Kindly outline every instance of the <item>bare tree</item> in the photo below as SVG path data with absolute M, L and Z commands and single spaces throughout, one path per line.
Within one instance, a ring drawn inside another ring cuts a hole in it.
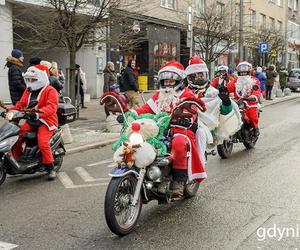
M 57 0 L 42 0 L 38 4 L 41 6 L 33 8 L 27 5 L 16 7 L 15 11 L 17 14 L 14 19 L 15 35 L 16 41 L 23 44 L 25 48 L 40 50 L 45 50 L 52 48 L 64 47 L 68 50 L 69 54 L 70 67 L 71 71 L 70 78 L 70 96 L 75 103 L 75 72 L 76 52 L 85 44 L 89 44 L 97 42 L 103 42 L 106 38 L 103 31 L 105 30 L 110 10 L 119 6 L 119 0 Z
M 195 51 L 205 60 L 207 64 L 210 71 L 211 63 L 213 62 L 221 55 L 227 52 L 235 46 L 235 42 L 237 39 L 238 29 L 232 19 L 234 11 L 229 4 L 218 5 L 214 0 L 210 5 L 206 6 L 205 11 L 198 13 L 194 19 L 194 41 L 195 47 L 199 49 Z
M 286 40 L 282 32 L 278 31 L 274 31 L 264 28 L 262 30 L 262 28 L 257 31 L 253 31 L 252 33 L 248 33 L 246 39 L 246 44 L 248 47 L 256 49 L 258 52 L 259 45 L 261 42 L 265 42 L 269 44 L 269 51 L 270 51 L 267 55 L 267 61 L 271 63 L 276 63 L 276 56 L 285 51 L 286 41 Z

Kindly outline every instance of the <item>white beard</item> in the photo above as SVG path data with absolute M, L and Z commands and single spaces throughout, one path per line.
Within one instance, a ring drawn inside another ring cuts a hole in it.
M 159 92 L 159 97 L 157 101 L 157 105 L 159 109 L 163 112 L 165 112 L 170 113 L 179 101 L 180 100 L 179 97 L 182 91 L 177 92 L 174 88 L 166 88 L 164 89 L 160 89 Z

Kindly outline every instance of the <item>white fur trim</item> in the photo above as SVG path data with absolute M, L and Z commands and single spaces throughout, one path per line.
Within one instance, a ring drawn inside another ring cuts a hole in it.
M 172 66 L 165 66 L 167 67 L 163 67 L 160 71 L 159 69 L 158 75 L 164 72 L 173 72 L 177 74 L 183 79 L 187 76 L 186 75 L 184 70 L 177 69 L 179 68 Z
M 188 156 L 187 154 L 188 160 L 188 177 L 189 181 L 191 181 L 195 179 L 206 179 L 207 177 L 207 176 L 206 172 L 199 173 L 193 174 L 192 171 L 192 156 L 191 152 L 188 152 Z M 181 134 L 174 134 L 174 137 L 178 136 L 182 136 L 185 137 L 189 144 L 191 150 L 192 147 L 190 139 L 185 135 Z
M 47 126 L 50 131 L 56 130 L 57 128 L 57 126 L 53 125 L 51 126 L 50 127 L 44 119 L 39 119 L 39 122 L 40 120 L 43 124 Z
M 155 102 L 151 97 L 147 102 L 147 103 L 151 109 L 155 114 L 159 114 L 160 112 L 160 110 Z
M 186 75 L 195 74 L 193 73 L 202 72 L 208 72 L 208 68 L 207 68 L 206 64 L 194 64 L 187 66 L 187 67 L 185 71 Z

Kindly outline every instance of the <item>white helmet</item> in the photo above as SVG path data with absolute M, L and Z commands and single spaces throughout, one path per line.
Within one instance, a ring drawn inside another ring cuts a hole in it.
M 228 66 L 224 65 L 221 65 L 217 67 L 217 71 L 226 71 L 228 74 Z

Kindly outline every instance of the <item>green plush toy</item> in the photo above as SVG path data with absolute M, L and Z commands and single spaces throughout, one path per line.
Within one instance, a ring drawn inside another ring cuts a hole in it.
M 125 121 L 124 131 L 121 136 L 119 140 L 113 145 L 113 150 L 116 151 L 124 142 L 128 141 L 129 136 L 134 132 L 131 126 L 134 123 L 138 123 L 140 128 L 139 132 L 142 136 L 144 140 L 153 146 L 158 151 L 158 155 L 161 156 L 165 155 L 167 152 L 167 148 L 165 144 L 160 140 L 162 140 L 165 129 L 167 129 L 169 125 L 171 117 L 166 113 L 162 112 L 162 113 L 156 115 L 150 114 L 146 114 L 138 115 L 133 112 L 129 112 L 125 114 L 125 118 L 126 122 Z

